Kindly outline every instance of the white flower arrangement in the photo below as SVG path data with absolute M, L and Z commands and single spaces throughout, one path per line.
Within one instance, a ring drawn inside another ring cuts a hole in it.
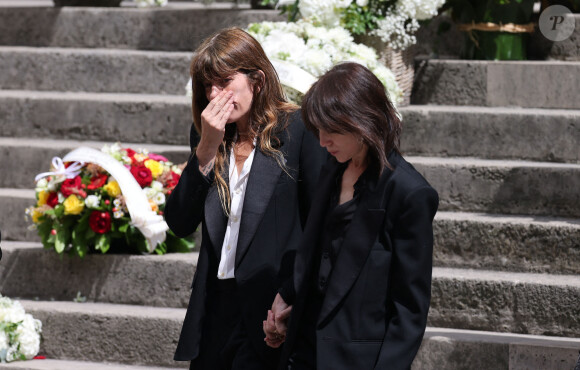
M 396 104 L 401 101 L 403 93 L 397 83 L 394 75 L 389 69 L 379 62 L 375 50 L 364 45 L 355 43 L 350 33 L 342 27 L 327 28 L 322 26 L 317 26 L 306 20 L 300 20 L 296 22 L 265 22 L 249 24 L 248 32 L 257 39 L 270 59 L 286 61 L 296 65 L 315 77 L 319 77 L 335 65 L 339 63 L 348 61 L 360 63 L 370 69 L 384 85 L 393 103 Z M 294 102 L 299 102 L 301 94 L 285 86 L 287 97 Z
M 40 336 L 42 325 L 40 321 L 33 318 L 30 314 L 26 314 L 24 309 L 20 303 L 0 295 L 0 362 L 10 362 L 18 360 L 29 360 L 33 358 L 38 354 L 40 346 Z
M 141 8 L 148 7 L 162 7 L 167 5 L 168 1 L 169 0 L 136 0 L 136 5 Z
M 316 24 L 328 27 L 343 26 L 354 34 L 366 34 L 375 35 L 379 37 L 392 48 L 396 50 L 402 50 L 416 43 L 415 33 L 419 27 L 419 21 L 430 19 L 437 14 L 439 8 L 444 4 L 446 0 L 300 0 L 289 5 L 283 0 L 268 0 L 279 4 L 289 15 L 289 20 L 294 21 L 299 16 Z

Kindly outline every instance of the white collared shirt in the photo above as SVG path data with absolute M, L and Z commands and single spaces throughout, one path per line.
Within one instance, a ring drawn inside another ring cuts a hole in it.
M 239 175 L 236 167 L 233 147 L 230 152 L 229 167 L 229 185 L 231 202 L 230 213 L 227 223 L 226 231 L 221 251 L 221 257 L 217 275 L 218 279 L 229 279 L 235 277 L 234 272 L 236 253 L 243 205 L 248 179 L 254 156 L 256 140 L 254 140 L 254 148 L 247 158 Z

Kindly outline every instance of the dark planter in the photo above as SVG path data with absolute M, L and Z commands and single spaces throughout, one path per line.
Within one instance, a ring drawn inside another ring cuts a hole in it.
M 71 6 L 90 7 L 119 7 L 122 0 L 53 0 L 55 7 Z
M 484 1 L 478 0 L 448 0 L 451 9 L 453 18 L 460 26 L 467 26 L 481 24 L 508 25 L 506 24 L 525 25 L 531 24 L 534 0 L 516 0 L 508 1 L 488 0 Z M 465 32 L 465 45 L 460 56 L 466 59 L 501 60 L 527 60 L 527 46 L 530 34 L 526 32 L 511 32 L 471 29 Z

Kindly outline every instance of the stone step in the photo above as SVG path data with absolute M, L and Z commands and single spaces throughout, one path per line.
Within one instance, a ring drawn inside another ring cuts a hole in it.
M 575 218 L 580 217 L 580 175 L 580 165 L 542 162 L 499 160 L 490 160 L 471 158 L 407 157 L 439 193 L 440 201 L 439 210 L 446 211 L 476 212 L 510 214 L 544 215 Z
M 72 302 L 79 299 L 91 302 L 133 304 L 141 306 L 169 306 L 177 308 L 185 308 L 189 295 L 189 288 L 197 259 L 197 253 L 159 256 L 91 255 L 83 259 L 59 258 L 54 252 L 43 250 L 39 244 L 3 242 L 3 249 L 6 254 L 0 267 L 0 290 L 4 295 L 27 299 L 55 300 Z M 580 336 L 580 307 L 576 304 L 580 299 L 580 277 L 576 275 L 560 275 L 435 267 L 433 271 L 432 300 L 429 319 L 430 325 L 455 328 L 542 335 Z M 126 291 L 123 286 L 132 286 L 131 292 Z
M 0 130 L 0 137 L 30 137 L 60 139 L 133 142 L 189 145 L 189 132 L 192 120 L 191 111 L 191 102 L 183 89 L 183 95 L 163 95 L 108 93 L 0 90 L 0 119 L 2 123 Z
M 477 107 L 412 105 L 400 108 L 404 123 L 402 146 L 404 152 L 409 155 L 438 156 L 470 156 L 494 159 L 518 159 L 580 163 L 580 124 L 580 110 L 503 108 Z M 3 125 L 0 129 L 0 137 L 37 137 L 63 139 L 109 141 L 136 141 L 152 143 L 188 145 L 191 120 L 191 103 L 186 96 L 138 94 L 0 90 L 0 102 Z
M 402 149 L 406 155 L 475 157 L 493 159 L 518 159 L 540 161 L 580 163 L 580 110 L 519 108 L 463 106 L 410 105 L 399 109 L 403 117 Z
M 152 94 L 169 94 L 184 95 L 189 76 L 189 64 L 192 56 L 191 52 L 142 51 L 133 50 L 103 49 L 39 48 L 33 47 L 4 46 L 0 48 L 0 69 L 9 72 L 0 74 L 0 86 L 4 89 L 54 91 L 121 92 Z
M 189 296 L 189 286 L 195 270 L 197 254 L 170 254 L 162 256 L 88 255 L 83 260 L 66 256 L 60 258 L 52 251 L 44 250 L 39 242 L 20 242 L 8 241 L 2 243 L 4 255 L 0 270 L 0 291 L 10 296 L 34 299 L 72 301 L 79 295 L 90 301 L 172 307 L 185 307 Z M 461 213 L 438 212 L 434 222 L 434 266 L 520 272 L 529 272 L 559 274 L 580 274 L 580 221 L 576 220 Z M 119 292 L 118 285 L 128 285 L 134 287 L 134 292 Z M 195 233 L 196 245 L 200 246 L 200 233 Z M 11 236 L 10 229 L 3 229 L 3 235 Z M 29 279 L 34 275 L 34 285 Z
M 576 275 L 564 275 L 521 273 L 435 267 L 433 271 L 432 296 L 428 322 L 430 326 L 451 328 L 552 336 L 580 337 L 580 277 Z
M 75 298 L 93 302 L 129 304 L 162 307 L 186 308 L 189 300 L 191 283 L 195 272 L 198 253 L 180 253 L 161 255 L 123 255 L 117 254 L 89 255 L 84 258 L 61 256 L 51 250 L 45 250 L 39 242 L 15 242 L 6 241 L 2 242 L 3 257 L 0 266 L 0 291 L 4 295 L 18 298 L 66 301 L 72 302 Z M 125 289 L 128 285 L 132 289 Z
M 216 3 L 206 6 L 198 2 L 185 2 L 181 3 L 171 3 L 162 8 L 149 8 L 143 9 L 132 7 L 111 8 L 41 7 L 0 7 L 0 45 L 47 47 L 139 49 L 174 51 L 193 51 L 203 39 L 223 28 L 235 26 L 244 28 L 252 22 L 284 20 L 286 17 L 273 10 L 251 10 L 248 4 L 224 3 Z M 107 27 L 101 27 L 104 19 L 107 23 Z M 141 71 L 138 67 L 133 71 Z
M 494 369 L 527 370 L 533 369 L 568 370 L 574 368 L 580 347 L 580 339 L 574 338 L 542 336 L 452 329 L 432 327 L 427 327 L 422 344 L 413 364 L 411 370 L 434 369 Z
M 476 61 L 462 60 L 424 59 L 417 62 L 412 99 L 412 104 L 488 106 L 511 106 L 535 108 L 580 109 L 580 96 L 577 92 L 580 84 L 580 61 Z
M 4 174 L 10 174 L 10 176 L 1 176 L 0 181 L 0 187 L 33 188 L 36 174 L 50 170 L 51 160 L 54 156 L 62 157 L 77 147 L 84 146 L 100 149 L 106 144 L 112 143 L 88 141 L 32 139 L 22 138 L 15 139 L 9 138 L 0 138 L 0 152 L 4 161 L 2 166 Z M 128 143 L 122 142 L 122 146 L 135 149 L 144 148 L 151 152 L 163 155 L 176 164 L 180 164 L 186 162 L 190 153 L 190 147 L 186 146 Z
M 580 275 L 580 219 L 564 219 L 533 216 L 514 216 L 440 211 L 436 215 L 434 222 L 434 266 L 504 271 Z
M 406 157 L 427 179 L 439 193 L 440 199 L 439 211 L 476 212 L 510 214 L 542 215 L 575 218 L 580 217 L 580 194 L 577 190 L 580 186 L 580 164 L 571 164 L 540 162 L 497 160 L 486 160 L 474 158 L 451 158 L 417 157 Z M 22 139 L 0 138 L 0 151 L 4 160 L 4 176 L 0 177 L 0 187 L 29 189 L 34 187 L 34 176 L 49 169 L 52 156 L 63 156 L 72 149 L 85 145 L 101 149 L 103 142 L 90 142 L 59 140 Z M 123 143 L 127 147 L 144 147 L 153 152 L 165 155 L 176 164 L 185 162 L 190 154 L 190 146 L 172 146 Z
M 12 189 L 0 188 L 0 226 L 2 233 L 2 243 L 12 240 L 25 241 L 41 241 L 36 231 L 30 229 L 31 221 L 26 219 L 25 214 L 25 209 L 35 204 L 35 195 L 34 190 L 24 189 Z
M 140 306 L 98 303 L 55 302 L 43 301 L 20 300 L 26 312 L 42 322 L 42 331 L 41 354 L 53 359 L 99 362 L 104 361 L 116 363 L 148 366 L 187 367 L 188 363 L 172 361 L 186 309 L 174 308 L 144 307 Z
M 144 366 L 98 362 L 77 361 L 71 360 L 38 359 L 37 359 L 27 361 L 20 361 L 4 364 L 0 364 L 0 368 L 7 370 L 173 370 L 181 369 L 184 367 L 172 367 Z

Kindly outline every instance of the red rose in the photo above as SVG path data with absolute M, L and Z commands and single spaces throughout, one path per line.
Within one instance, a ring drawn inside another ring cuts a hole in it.
M 153 179 L 151 171 L 146 167 L 143 165 L 139 165 L 137 166 L 131 166 L 130 172 L 134 177 L 142 188 L 144 188 L 150 185 Z
M 87 188 L 90 190 L 94 190 L 100 188 L 105 185 L 106 182 L 108 178 L 109 177 L 105 174 L 100 174 L 96 176 L 92 178 L 91 177 L 90 183 Z
M 60 188 L 60 192 L 66 197 L 70 196 L 72 194 L 80 194 L 81 190 L 82 181 L 80 176 L 76 176 L 75 178 L 71 179 L 67 179 L 62 183 Z
M 111 218 L 110 213 L 98 211 L 94 210 L 91 214 L 89 218 L 89 225 L 91 229 L 95 232 L 99 234 L 103 234 L 107 232 L 111 229 Z
M 167 183 L 166 185 L 168 189 L 172 189 L 178 184 L 180 177 L 180 175 L 174 172 L 172 172 L 170 173 L 170 177 L 167 181 Z
M 131 158 L 132 160 L 133 158 L 137 152 L 130 148 L 128 148 L 124 150 L 127 152 L 127 157 Z
M 53 208 L 59 203 L 58 196 L 59 195 L 55 192 L 50 192 L 47 199 L 47 205 Z

